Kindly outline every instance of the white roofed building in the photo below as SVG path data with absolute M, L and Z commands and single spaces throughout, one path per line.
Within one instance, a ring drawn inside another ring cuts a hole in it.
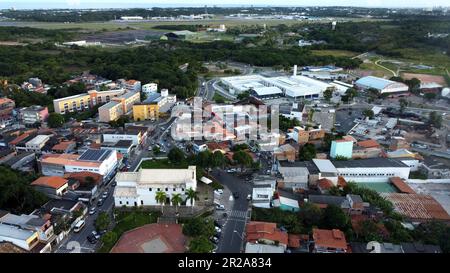
M 406 84 L 389 80 L 382 78 L 372 76 L 368 76 L 359 79 L 355 83 L 356 86 L 361 89 L 374 89 L 379 90 L 380 94 L 387 93 L 393 93 L 408 92 L 409 88 Z
M 166 204 L 171 205 L 171 199 L 174 194 L 181 194 L 181 197 L 186 201 L 186 205 L 190 205 L 190 201 L 187 200 L 186 191 L 191 188 L 195 190 L 197 186 L 196 170 L 196 166 L 190 166 L 186 169 L 141 169 L 137 172 L 119 172 L 116 178 L 117 185 L 114 192 L 115 207 L 120 207 L 124 206 L 128 207 L 139 206 L 154 206 L 159 205 L 155 198 L 157 192 L 165 192 L 167 197 Z M 193 204 L 195 205 L 195 200 Z

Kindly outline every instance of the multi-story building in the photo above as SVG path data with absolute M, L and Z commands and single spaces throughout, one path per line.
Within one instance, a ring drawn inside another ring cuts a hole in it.
M 25 144 L 26 151 L 37 152 L 41 152 L 41 150 L 50 139 L 50 136 L 48 135 L 38 135 L 26 143 Z
M 150 102 L 144 101 L 144 102 L 133 105 L 133 119 L 136 121 L 150 120 L 157 119 L 159 116 L 159 106 L 157 102 Z
M 171 197 L 175 194 L 180 194 L 182 199 L 186 201 L 186 205 L 191 205 L 190 200 L 187 200 L 186 191 L 191 188 L 195 190 L 197 186 L 196 171 L 196 166 L 190 166 L 186 169 L 141 169 L 137 172 L 119 172 L 116 178 L 117 185 L 114 192 L 115 207 L 120 207 L 125 206 L 129 207 L 138 206 L 150 206 L 159 205 L 155 198 L 157 192 L 164 192 L 166 195 L 166 200 L 165 204 L 171 205 Z M 195 201 L 191 204 L 195 206 Z
M 20 111 L 19 109 L 21 121 L 25 124 L 32 124 L 41 123 L 46 121 L 49 115 L 48 108 L 42 106 L 36 105 L 28 107 L 21 108 Z
M 118 81 L 120 85 L 128 91 L 135 92 L 140 92 L 141 90 L 141 82 L 136 80 L 129 80 L 119 79 Z
M 291 133 L 289 133 L 292 139 L 298 143 L 302 144 L 315 140 L 323 139 L 325 135 L 325 130 L 321 129 L 320 125 L 316 128 L 312 127 L 306 127 L 296 126 Z
M 103 142 L 112 143 L 116 143 L 117 141 L 124 140 L 130 140 L 132 141 L 132 145 L 136 146 L 140 145 L 144 143 L 147 137 L 147 132 L 146 127 L 141 127 L 137 128 L 128 128 L 124 131 L 122 132 L 106 133 L 103 134 Z
M 110 102 L 112 98 L 117 97 L 122 95 L 127 91 L 124 89 L 115 89 L 117 90 L 99 91 L 95 90 L 91 90 L 86 93 L 79 94 L 72 96 L 62 98 L 53 100 L 54 108 L 56 113 L 64 114 L 68 112 L 81 111 L 92 107 L 96 105 L 105 103 Z
M 30 251 L 39 244 L 39 236 L 37 231 L 23 229 L 15 225 L 0 223 L 0 241 L 4 241 L 9 242 L 28 251 Z
M 102 106 L 98 108 L 99 114 L 99 122 L 107 122 L 114 121 L 120 118 L 120 116 L 125 115 L 131 112 L 134 104 L 140 102 L 140 92 L 128 92 L 121 96 L 112 98 L 111 101 Z
M 148 94 L 152 93 L 156 93 L 158 89 L 158 87 L 157 83 L 148 83 L 150 84 L 146 84 L 142 86 L 142 92 L 148 95 Z
M 97 173 L 105 177 L 111 174 L 117 167 L 118 163 L 117 152 L 114 150 L 102 150 L 88 149 L 82 155 L 72 154 L 49 154 L 43 155 L 39 162 L 42 174 L 48 176 L 63 176 L 67 173 L 86 171 Z

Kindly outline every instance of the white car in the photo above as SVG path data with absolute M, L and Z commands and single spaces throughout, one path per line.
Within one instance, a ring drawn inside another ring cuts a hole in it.
M 216 206 L 216 210 L 225 210 L 225 209 L 224 205 L 220 204 L 217 204 Z
M 89 215 L 92 215 L 96 213 L 96 209 L 97 208 L 94 207 L 90 208 L 89 213 Z
M 218 194 L 221 195 L 223 194 L 223 190 L 221 189 L 217 189 L 213 192 Z
M 215 230 L 218 234 L 219 233 L 222 231 L 221 228 L 220 228 L 216 226 L 215 225 Z

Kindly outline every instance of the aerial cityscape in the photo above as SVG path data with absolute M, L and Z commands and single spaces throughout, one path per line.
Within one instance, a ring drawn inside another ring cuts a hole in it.
M 176 253 L 185 255 L 178 267 L 213 268 L 213 262 L 188 260 L 190 253 L 252 254 L 281 253 L 287 256 L 326 253 L 354 254 L 359 253 L 450 253 L 450 7 L 446 1 L 419 1 L 410 7 L 403 1 L 376 1 L 359 4 L 355 1 L 312 3 L 288 1 L 279 7 L 273 0 L 248 3 L 199 1 L 184 5 L 173 0 L 161 5 L 142 0 L 124 4 L 117 1 L 44 1 L 40 5 L 33 1 L 6 1 L 0 4 L 0 253 L 115 253 Z M 229 267 L 271 268 L 270 255 L 259 260 L 229 261 Z

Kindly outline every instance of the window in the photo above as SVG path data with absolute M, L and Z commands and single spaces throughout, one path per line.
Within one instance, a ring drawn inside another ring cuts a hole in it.
M 157 191 L 160 191 L 160 188 L 157 188 Z
M 168 188 L 165 188 L 166 193 L 168 190 Z
M 176 191 L 176 188 L 173 188 L 173 191 Z
M 184 191 L 184 188 L 181 188 L 181 191 Z
M 122 205 L 122 201 L 119 201 L 119 204 Z
M 144 205 L 143 200 L 141 200 L 141 205 Z
M 127 206 L 129 203 L 127 200 L 126 202 Z
M 149 188 L 150 193 L 152 190 L 152 188 Z

